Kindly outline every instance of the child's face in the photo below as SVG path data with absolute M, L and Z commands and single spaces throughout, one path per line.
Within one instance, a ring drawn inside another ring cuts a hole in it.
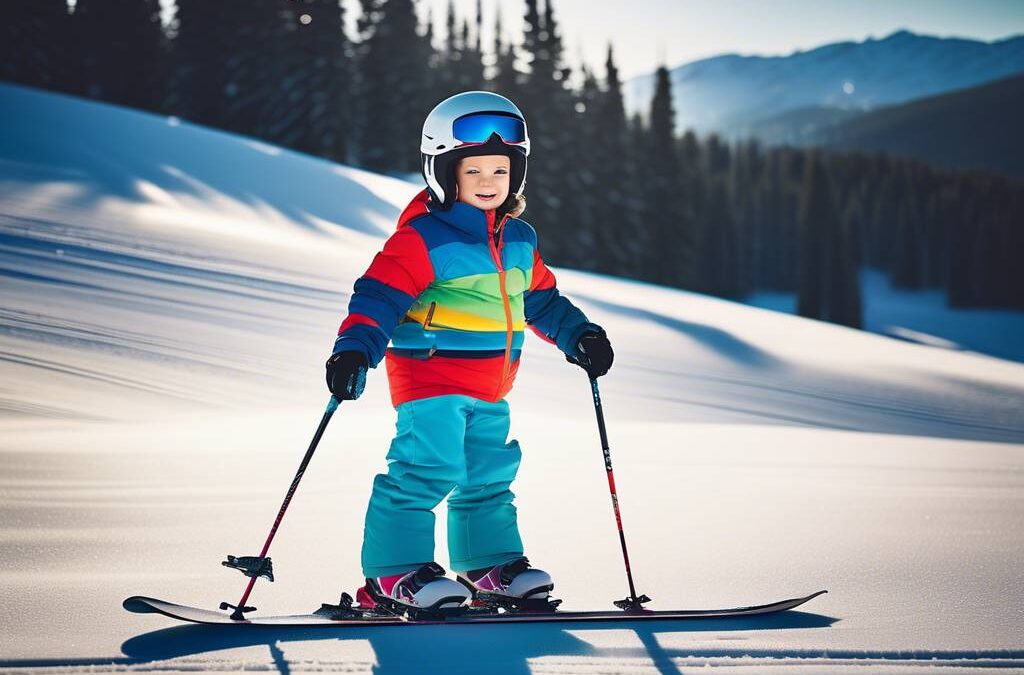
M 456 170 L 457 190 L 457 200 L 464 202 L 483 210 L 493 210 L 503 203 L 509 194 L 510 174 L 510 158 L 505 155 L 485 155 L 468 157 L 459 160 Z

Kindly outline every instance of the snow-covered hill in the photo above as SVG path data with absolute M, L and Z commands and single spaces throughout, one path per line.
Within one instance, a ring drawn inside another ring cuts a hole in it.
M 880 39 L 834 43 L 784 56 L 769 57 L 729 54 L 698 60 L 670 70 L 678 128 L 693 128 L 702 133 L 716 131 L 730 135 L 744 135 L 761 121 L 784 112 L 810 106 L 858 110 L 868 110 L 964 88 L 1024 71 L 1024 35 L 989 43 L 961 38 L 939 38 L 900 30 Z M 647 113 L 654 88 L 653 74 L 627 80 L 625 90 L 627 109 Z
M 243 670 L 452 673 L 640 673 L 718 664 L 756 673 L 804 664 L 815 672 L 1022 668 L 1024 507 L 1024 365 L 975 354 L 932 348 L 667 288 L 556 268 L 560 288 L 610 333 L 617 363 L 600 382 L 635 577 L 656 608 L 747 605 L 829 588 L 802 611 L 759 620 L 589 628 L 566 626 L 235 632 L 186 627 L 121 610 L 123 596 L 142 593 L 209 607 L 236 601 L 245 579 L 218 564 L 226 554 L 256 554 L 327 399 L 321 371 L 353 284 L 418 186 L 314 159 L 183 122 L 16 87 L 0 86 L 0 412 L 0 671 Z M 528 556 L 552 573 L 567 607 L 599 608 L 626 594 L 587 378 L 544 342 L 529 338 L 516 390 L 508 398 L 525 459 L 515 489 Z M 272 548 L 278 581 L 259 584 L 251 601 L 265 612 L 303 611 L 356 586 L 363 511 L 374 472 L 382 470 L 394 422 L 383 369 L 377 369 L 362 399 L 340 406 Z M 438 531 L 438 560 L 446 565 L 443 527 Z

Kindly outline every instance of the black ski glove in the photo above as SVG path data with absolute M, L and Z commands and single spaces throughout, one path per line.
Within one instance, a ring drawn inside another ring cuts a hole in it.
M 580 337 L 576 346 L 576 352 L 571 355 L 566 355 L 566 360 L 577 365 L 585 370 L 593 380 L 607 373 L 614 361 L 614 353 L 603 329 L 599 332 L 587 331 Z
M 365 385 L 368 363 L 365 355 L 361 352 L 349 350 L 334 353 L 326 362 L 326 377 L 327 385 L 334 397 L 340 400 L 356 400 L 362 393 Z

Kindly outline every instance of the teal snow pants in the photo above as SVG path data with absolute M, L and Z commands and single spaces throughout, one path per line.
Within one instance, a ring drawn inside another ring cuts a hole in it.
M 518 529 L 514 496 L 509 487 L 517 472 L 521 457 L 518 440 L 505 441 L 510 429 L 509 406 L 505 399 L 492 403 L 466 395 L 452 394 L 412 400 L 397 406 L 397 432 L 387 455 L 388 473 L 376 475 L 365 519 L 361 563 L 365 577 L 387 576 L 408 571 L 434 560 L 435 507 L 448 495 L 448 545 L 451 570 L 460 572 L 507 562 L 524 554 Z

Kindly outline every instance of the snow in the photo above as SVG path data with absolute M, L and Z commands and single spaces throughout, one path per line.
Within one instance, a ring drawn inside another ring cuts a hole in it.
M 206 607 L 239 600 L 245 579 L 218 564 L 228 555 L 257 554 L 327 401 L 321 370 L 353 285 L 417 186 L 153 115 L 2 85 L 0 146 L 0 672 L 231 671 L 422 673 L 672 673 L 717 666 L 738 673 L 810 672 L 1024 672 L 1024 574 L 1019 563 L 1024 544 L 1024 365 L 968 351 L 938 348 L 643 283 L 556 268 L 560 288 L 611 335 L 617 362 L 600 386 L 637 590 L 651 595 L 653 609 L 741 606 L 830 590 L 798 610 L 770 617 L 645 625 L 368 628 L 360 631 L 211 629 L 123 611 L 120 600 L 135 593 Z M 530 337 L 511 403 L 513 430 L 525 453 L 515 490 L 528 556 L 553 574 L 566 607 L 599 610 L 627 594 L 587 378 L 547 344 Z M 382 368 L 372 371 L 365 396 L 338 408 L 271 549 L 277 582 L 260 581 L 250 602 L 267 614 L 309 611 L 358 585 L 358 548 L 371 477 L 382 468 L 395 419 Z M 443 526 L 438 528 L 438 562 L 447 563 Z
M 1003 309 L 985 308 L 954 309 L 947 306 L 945 292 L 939 289 L 915 290 L 900 289 L 892 286 L 885 274 L 871 268 L 861 273 L 861 294 L 863 299 L 865 330 L 943 349 L 967 350 L 1024 363 L 1024 312 Z M 796 296 L 791 293 L 759 291 L 744 301 L 753 306 L 795 314 Z

